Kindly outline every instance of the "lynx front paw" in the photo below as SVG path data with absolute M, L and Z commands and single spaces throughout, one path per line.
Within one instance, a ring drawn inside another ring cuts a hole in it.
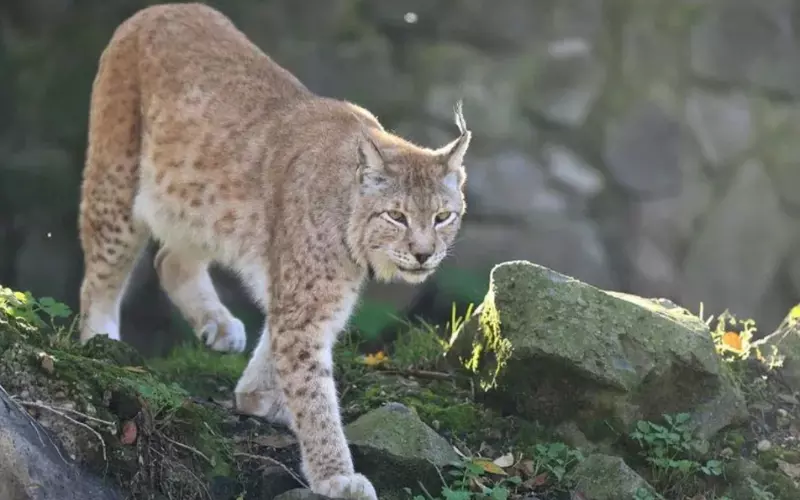
M 197 331 L 197 336 L 202 340 L 212 349 L 217 351 L 241 353 L 245 350 L 247 340 L 245 327 L 240 320 L 232 316 L 225 318 L 212 318 L 207 320 Z
M 312 486 L 312 490 L 316 493 L 337 499 L 358 500 L 378 500 L 375 488 L 367 478 L 361 474 L 356 473 L 351 475 L 339 475 L 331 477 Z
M 291 427 L 291 416 L 282 394 L 275 390 L 265 390 L 267 391 L 243 392 L 236 392 L 236 409 L 239 413 L 261 417 L 272 423 Z

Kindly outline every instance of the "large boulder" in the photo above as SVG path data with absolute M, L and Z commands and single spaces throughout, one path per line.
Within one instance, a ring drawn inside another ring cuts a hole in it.
M 698 436 L 707 438 L 723 428 L 747 418 L 744 399 L 731 382 L 716 352 L 707 325 L 697 317 L 667 301 L 659 301 L 602 290 L 544 267 L 525 261 L 513 261 L 497 265 L 490 274 L 490 288 L 482 304 L 453 340 L 447 357 L 470 370 L 478 381 L 487 402 L 543 423 L 557 424 L 574 423 L 590 440 L 599 442 L 629 430 L 639 418 L 657 420 L 664 414 L 687 412 L 692 415 L 691 425 Z

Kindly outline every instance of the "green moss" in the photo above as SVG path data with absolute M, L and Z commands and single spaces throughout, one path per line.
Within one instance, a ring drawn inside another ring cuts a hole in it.
M 735 452 L 739 453 L 746 442 L 746 438 L 741 430 L 735 429 L 726 432 L 723 439 L 723 444 L 731 448 Z
M 175 382 L 194 395 L 206 397 L 216 395 L 223 389 L 227 392 L 234 386 L 244 370 L 248 360 L 244 355 L 220 353 L 209 349 L 196 342 L 182 345 L 172 350 L 167 357 L 150 360 L 147 365 L 163 378 Z
M 793 464 L 800 464 L 800 451 L 796 450 L 790 450 L 779 447 L 776 446 L 766 451 L 759 453 L 756 460 L 759 466 L 767 470 L 777 470 L 778 466 L 778 460 Z
M 30 328 L 0 313 L 0 378 L 8 392 L 53 408 L 67 407 L 89 417 L 103 440 L 99 442 L 96 435 L 51 412 L 42 412 L 47 428 L 68 446 L 71 453 L 89 469 L 109 476 L 136 494 L 157 485 L 157 492 L 167 496 L 191 499 L 206 496 L 201 478 L 232 474 L 231 444 L 220 430 L 226 413 L 220 407 L 195 404 L 186 389 L 161 372 L 147 369 L 141 356 L 129 345 L 97 336 L 84 346 L 67 340 L 67 336 Z M 202 369 L 186 360 L 200 361 L 201 355 L 181 357 L 182 363 L 166 364 L 179 372 L 176 366 L 187 371 L 196 366 L 195 377 Z M 132 425 L 136 430 L 136 442 L 125 444 L 120 440 L 123 428 Z M 214 373 L 232 375 L 234 370 L 230 364 L 220 363 Z
M 341 381 L 343 396 L 342 404 L 346 420 L 350 420 L 389 402 L 399 402 L 411 409 L 428 425 L 446 437 L 465 442 L 468 446 L 477 448 L 483 443 L 495 444 L 500 448 L 531 449 L 535 444 L 553 440 L 554 436 L 535 423 L 516 417 L 502 417 L 496 412 L 471 399 L 468 391 L 451 382 L 435 380 L 431 381 L 410 379 L 402 376 L 389 375 L 374 371 L 361 372 L 357 383 L 345 380 Z
M 435 328 L 425 324 L 420 325 L 409 325 L 405 331 L 399 334 L 393 346 L 391 357 L 393 365 L 406 369 L 435 369 L 441 360 L 445 351 L 445 343 L 438 335 Z
M 728 493 L 733 500 L 749 500 L 757 498 L 767 498 L 763 496 L 756 496 L 755 491 L 767 491 L 772 494 L 774 499 L 778 500 L 800 498 L 800 489 L 783 473 L 777 470 L 768 470 L 747 459 L 736 459 L 730 464 L 727 476 L 732 480 Z

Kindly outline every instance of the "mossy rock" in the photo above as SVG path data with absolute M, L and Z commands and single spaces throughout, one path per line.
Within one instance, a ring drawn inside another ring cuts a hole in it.
M 399 403 L 390 403 L 360 417 L 345 428 L 345 433 L 351 448 L 356 468 L 371 479 L 382 496 L 401 493 L 404 487 L 421 482 L 432 492 L 438 492 L 442 485 L 437 469 L 460 459 L 447 441 L 424 423 L 413 411 Z
M 727 425 L 744 420 L 747 416 L 744 400 L 723 369 L 707 326 L 698 318 L 672 303 L 602 290 L 544 267 L 523 260 L 499 264 L 492 270 L 490 289 L 474 316 L 461 328 L 447 355 L 451 362 L 463 367 L 474 376 L 489 404 L 553 426 L 572 419 L 590 440 L 610 439 L 630 430 L 638 419 L 657 420 L 664 414 L 689 412 L 697 436 L 708 438 Z
M 664 500 L 662 496 L 657 494 L 652 486 L 627 465 L 622 458 L 618 457 L 600 454 L 596 454 L 588 457 L 574 468 L 568 476 L 569 480 L 575 484 L 575 490 L 580 493 L 579 497 L 588 500 L 615 500 L 641 498 L 641 494 L 646 494 L 645 498 Z
M 771 497 L 765 496 L 764 492 L 771 493 L 776 500 L 786 500 L 800 498 L 800 490 L 793 481 L 780 471 L 768 469 L 751 460 L 744 458 L 737 458 L 727 466 L 727 475 L 731 480 L 731 485 L 727 494 L 733 500 L 759 500 Z

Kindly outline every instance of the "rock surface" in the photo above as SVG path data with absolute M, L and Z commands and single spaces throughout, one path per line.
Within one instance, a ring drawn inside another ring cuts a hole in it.
M 17 405 L 4 391 L 0 390 L 0 498 L 4 500 L 84 500 L 90 498 L 94 500 L 121 500 L 125 497 L 118 491 L 80 468 L 73 460 L 69 459 L 65 450 L 47 436 L 47 430 L 43 428 Z
M 350 444 L 356 467 L 373 480 L 379 495 L 388 492 L 400 493 L 403 488 L 419 480 L 434 494 L 442 487 L 438 469 L 460 459 L 449 443 L 419 419 L 413 411 L 400 403 L 389 403 L 360 417 L 345 428 L 345 433 Z
M 602 439 L 608 432 L 607 423 L 625 433 L 640 418 L 658 418 L 664 413 L 691 412 L 697 434 L 708 438 L 721 429 L 746 417 L 743 398 L 726 378 L 706 324 L 668 301 L 653 301 L 629 295 L 605 291 L 530 262 L 518 261 L 500 264 L 492 270 L 490 290 L 474 317 L 463 328 L 448 355 L 476 373 L 489 401 L 533 419 L 555 423 L 573 419 L 589 439 Z
M 584 500 L 615 500 L 641 498 L 663 499 L 644 479 L 627 465 L 622 458 L 618 457 L 600 454 L 593 454 L 576 466 L 569 476 L 571 480 L 575 482 L 575 490 Z

